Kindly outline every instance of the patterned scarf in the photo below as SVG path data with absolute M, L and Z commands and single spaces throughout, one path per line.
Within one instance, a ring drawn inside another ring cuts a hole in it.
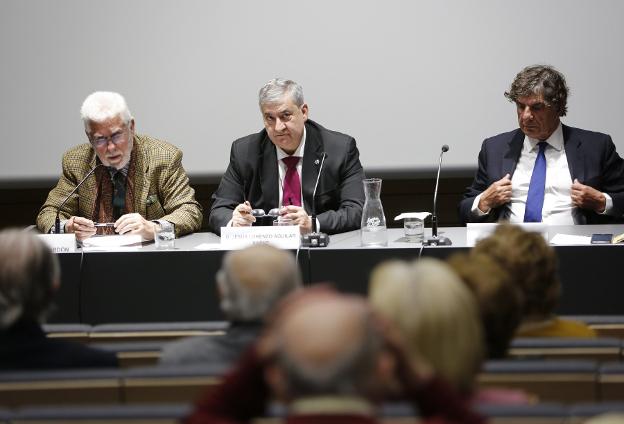
M 113 201 L 114 183 L 112 179 L 108 168 L 104 167 L 99 167 L 96 171 L 96 179 L 97 193 L 93 210 L 92 221 L 97 222 L 105 223 L 115 222 L 113 211 Z M 135 149 L 132 150 L 126 179 L 126 184 L 125 203 L 122 214 L 125 214 L 134 212 L 134 179 L 136 156 Z M 97 229 L 97 235 L 110 235 L 115 234 L 113 227 L 102 227 Z

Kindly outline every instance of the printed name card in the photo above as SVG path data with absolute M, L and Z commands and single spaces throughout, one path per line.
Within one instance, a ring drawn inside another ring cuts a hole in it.
M 76 241 L 75 234 L 71 233 L 69 234 L 41 234 L 37 235 L 52 249 L 53 253 L 72 253 L 76 251 Z
M 286 226 L 268 226 L 246 227 L 221 227 L 221 247 L 228 249 L 238 249 L 257 244 L 269 244 L 282 249 L 299 249 L 301 238 L 299 226 L 295 225 L 290 225 Z

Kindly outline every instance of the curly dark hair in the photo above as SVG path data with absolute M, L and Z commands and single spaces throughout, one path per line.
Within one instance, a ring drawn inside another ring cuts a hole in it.
M 510 90 L 504 93 L 505 97 L 512 102 L 517 102 L 520 97 L 524 97 L 539 94 L 543 96 L 545 103 L 549 106 L 556 108 L 560 116 L 565 116 L 567 112 L 567 98 L 569 93 L 569 89 L 563 75 L 553 67 L 548 65 L 532 65 L 525 68 L 518 73 L 511 85 Z
M 499 226 L 491 236 L 477 242 L 473 250 L 474 254 L 483 254 L 488 255 L 510 274 L 513 282 L 521 289 L 524 298 L 523 317 L 550 317 L 554 312 L 560 296 L 560 282 L 558 276 L 558 264 L 556 254 L 553 248 L 549 245 L 541 234 L 525 231 L 517 226 L 505 224 Z

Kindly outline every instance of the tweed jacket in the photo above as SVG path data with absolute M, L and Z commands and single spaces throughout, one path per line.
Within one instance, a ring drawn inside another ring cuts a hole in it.
M 182 152 L 176 147 L 168 143 L 143 135 L 134 135 L 134 148 L 136 152 L 133 211 L 139 213 L 147 220 L 164 219 L 174 224 L 176 236 L 198 231 L 202 225 L 202 206 L 195 200 L 194 189 L 190 187 L 188 178 L 181 164 Z M 50 192 L 37 217 L 37 226 L 41 232 L 49 232 L 54 224 L 57 209 L 66 197 L 96 164 L 97 157 L 89 142 L 70 149 L 64 155 L 62 161 L 62 174 L 57 184 Z M 66 220 L 73 216 L 92 217 L 95 206 L 97 188 L 95 175 L 91 175 L 63 207 L 60 213 L 61 220 Z

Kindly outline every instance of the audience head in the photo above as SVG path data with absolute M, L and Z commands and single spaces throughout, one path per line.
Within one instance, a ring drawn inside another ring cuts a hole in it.
M 19 320 L 25 320 L 39 322 L 44 321 L 51 305 L 53 294 L 60 285 L 60 268 L 56 257 L 44 242 L 39 239 L 36 235 L 15 229 L 0 230 L 0 330 L 8 328 Z
M 217 273 L 217 283 L 221 299 L 221 307 L 227 318 L 231 321 L 255 321 L 262 320 L 266 315 L 282 297 L 301 286 L 301 275 L 293 255 L 287 252 L 268 245 L 255 245 L 244 249 L 228 252 L 224 257 L 221 269 Z
M 518 226 L 506 225 L 500 225 L 490 237 L 480 240 L 473 249 L 474 253 L 487 255 L 494 259 L 499 265 L 509 273 L 514 284 L 521 289 L 523 300 L 523 320 L 547 318 L 552 317 L 560 295 L 560 284 L 557 273 L 557 259 L 555 251 L 548 244 L 542 235 L 538 233 L 525 231 Z
M 395 324 L 402 335 L 408 354 L 417 360 L 422 358 L 429 362 L 435 371 L 452 383 L 459 390 L 467 394 L 473 389 L 475 377 L 480 368 L 483 354 L 481 325 L 476 302 L 473 295 L 455 273 L 444 263 L 435 259 L 422 258 L 407 267 L 398 263 L 383 264 L 381 270 L 375 270 L 370 288 L 370 300 L 376 310 Z M 382 281 L 380 276 L 388 276 L 387 281 Z
M 488 359 L 499 359 L 505 357 L 510 343 L 520 323 L 522 314 L 522 299 L 520 290 L 514 285 L 509 274 L 492 258 L 483 254 L 472 254 L 460 253 L 451 257 L 448 262 L 453 269 L 472 291 L 476 298 L 481 315 Z
M 133 147 L 134 129 L 134 121 L 124 98 L 120 94 L 112 92 L 94 92 L 85 99 L 81 108 L 81 115 L 85 128 L 86 134 L 97 156 L 102 164 L 118 169 L 122 169 L 129 163 Z
M 370 308 L 364 299 L 354 296 L 341 295 L 334 292 L 319 295 L 312 290 L 301 294 L 294 305 L 285 308 L 274 322 L 272 333 L 275 342 L 274 363 L 267 371 L 267 379 L 278 396 L 290 401 L 303 397 L 330 395 L 356 395 L 373 399 L 381 388 L 383 380 L 383 337 Z

